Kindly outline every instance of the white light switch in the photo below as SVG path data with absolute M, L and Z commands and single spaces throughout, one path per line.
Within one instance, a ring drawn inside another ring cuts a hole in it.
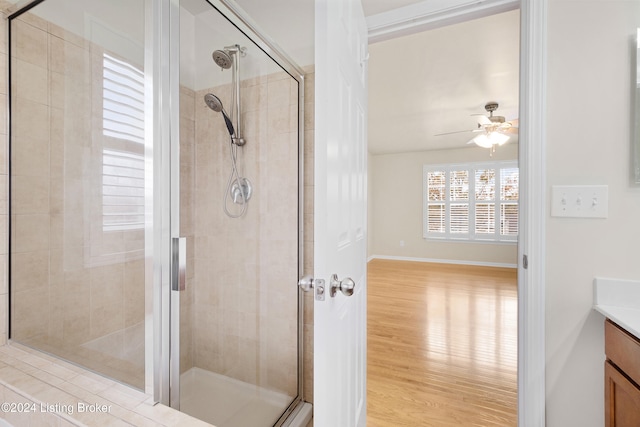
M 562 185 L 553 185 L 551 195 L 551 216 L 556 217 L 595 218 L 608 218 L 608 185 L 595 185 L 591 186 L 585 185 L 566 186 Z

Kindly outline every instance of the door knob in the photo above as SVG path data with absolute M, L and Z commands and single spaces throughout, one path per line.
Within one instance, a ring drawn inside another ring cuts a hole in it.
M 314 282 L 314 278 L 313 277 L 309 275 L 305 275 L 299 280 L 298 284 L 301 289 L 306 292 L 310 291 L 313 287 Z
M 353 295 L 354 290 L 355 286 L 355 282 L 349 277 L 347 277 L 340 281 L 338 278 L 337 274 L 333 274 L 331 278 L 330 285 L 330 296 L 334 298 L 339 289 L 345 296 L 349 296 Z
M 314 288 L 315 288 L 315 299 L 321 301 L 325 301 L 325 281 L 321 279 L 315 279 L 309 275 L 305 275 L 298 281 L 298 285 L 303 291 L 307 292 Z

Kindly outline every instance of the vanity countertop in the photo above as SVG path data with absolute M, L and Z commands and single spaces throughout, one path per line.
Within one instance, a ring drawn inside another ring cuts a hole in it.
M 632 334 L 640 340 L 640 281 L 636 281 L 605 278 L 594 278 L 594 304 L 593 308 Z

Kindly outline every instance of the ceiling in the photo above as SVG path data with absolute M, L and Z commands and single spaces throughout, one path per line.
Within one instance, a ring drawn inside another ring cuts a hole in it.
M 362 4 L 365 16 L 367 17 L 381 13 L 388 12 L 391 10 L 399 8 L 413 4 L 420 3 L 424 2 L 424 0 L 362 0 Z
M 497 101 L 500 105 L 496 114 L 513 120 L 518 114 L 519 10 L 514 10 L 374 43 L 370 45 L 369 76 L 369 121 L 368 128 L 369 150 L 372 154 L 418 151 L 465 147 L 479 148 L 465 144 L 474 136 L 471 132 L 440 136 L 434 136 L 440 133 L 475 129 L 477 120 L 472 114 L 484 113 L 484 104 L 489 101 Z M 249 15 L 258 18 L 259 24 L 301 67 L 313 63 L 313 0 L 275 0 L 269 3 L 262 0 L 235 0 Z M 362 0 L 366 16 L 392 16 L 400 8 L 413 5 L 434 8 L 466 3 L 462 0 Z M 68 18 L 69 12 L 60 6 L 60 0 L 41 3 L 36 10 L 49 6 Z M 198 3 L 206 10 L 212 10 L 204 0 L 182 0 L 185 4 Z M 100 0 L 84 1 L 88 4 L 104 5 Z M 97 11 L 96 15 L 105 19 L 105 11 Z M 287 25 L 282 25 L 283 17 L 296 18 L 287 20 Z M 509 143 L 517 143 L 515 135 Z
M 467 142 L 474 136 L 471 132 L 444 136 L 433 136 L 440 133 L 475 129 L 478 120 L 470 114 L 486 113 L 483 106 L 489 101 L 497 101 L 500 105 L 495 114 L 505 116 L 507 120 L 518 117 L 519 68 L 519 10 L 506 12 L 370 44 L 369 79 L 369 124 L 368 128 L 369 150 L 373 154 L 468 147 Z M 313 0 L 281 0 L 267 3 L 262 0 L 236 0 L 251 16 L 260 17 L 259 24 L 301 67 L 313 63 Z M 461 1 L 441 0 L 361 0 L 366 17 L 392 15 L 402 7 L 414 6 L 432 10 L 447 9 L 467 3 Z M 286 16 L 297 16 L 283 25 L 281 17 Z M 508 143 L 518 143 L 515 134 Z M 291 34 L 297 34 L 292 41 Z
M 497 101 L 500 105 L 495 115 L 505 116 L 507 120 L 517 118 L 519 82 L 519 10 L 507 12 L 380 42 L 370 45 L 369 78 L 369 122 L 368 129 L 369 151 L 374 154 L 471 147 L 467 143 L 475 135 L 471 132 L 440 136 L 436 134 L 477 128 L 477 118 L 471 114 L 486 113 L 483 106 L 489 101 Z M 511 136 L 510 144 L 517 143 L 517 136 Z

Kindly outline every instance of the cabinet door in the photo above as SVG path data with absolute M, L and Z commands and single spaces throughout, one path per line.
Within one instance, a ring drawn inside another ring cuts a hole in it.
M 605 364 L 605 427 L 636 427 L 640 426 L 640 389 L 617 370 L 608 360 Z

